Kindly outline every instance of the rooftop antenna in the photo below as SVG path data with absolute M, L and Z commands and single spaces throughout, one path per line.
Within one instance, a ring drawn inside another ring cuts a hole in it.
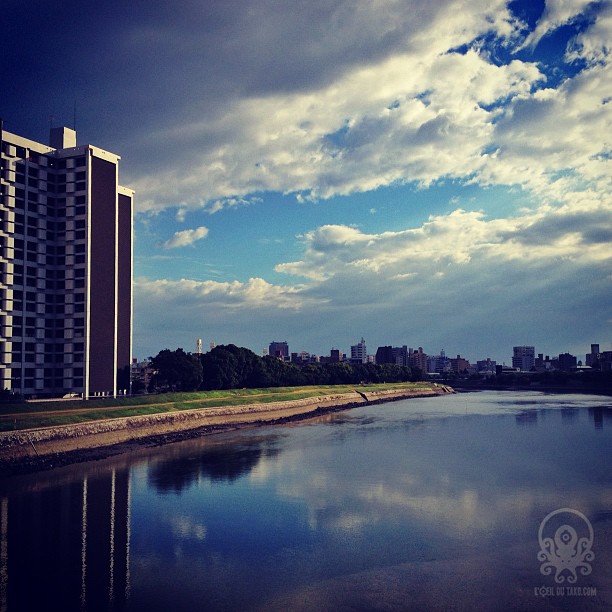
M 76 99 L 74 100 L 73 115 L 73 129 L 76 133 L 76 108 L 77 106 Z

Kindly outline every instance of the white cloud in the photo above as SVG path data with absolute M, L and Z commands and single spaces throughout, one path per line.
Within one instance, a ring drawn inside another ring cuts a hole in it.
M 207 203 L 204 204 L 204 208 L 207 213 L 211 215 L 225 209 L 241 206 L 247 206 L 253 204 L 260 203 L 263 201 L 261 197 L 254 196 L 247 198 L 237 198 L 235 197 L 218 199 L 213 202 Z
M 237 308 L 248 309 L 266 306 L 272 309 L 286 309 L 299 310 L 306 306 L 313 304 L 312 300 L 308 300 L 300 295 L 304 287 L 298 286 L 284 286 L 274 285 L 260 278 L 251 278 L 245 283 L 237 281 L 227 282 L 209 281 L 198 281 L 187 279 L 175 280 L 149 280 L 141 277 L 135 281 L 136 289 L 141 296 L 146 295 L 148 299 L 174 307 L 182 308 L 184 306 L 189 308 L 189 304 L 197 304 L 201 307 L 214 305 L 229 308 Z
M 506 66 L 496 66 L 472 50 L 463 55 L 443 53 L 438 48 L 393 55 L 372 66 L 356 68 L 321 90 L 239 100 L 217 119 L 217 129 L 229 135 L 216 147 L 207 147 L 193 159 L 182 180 L 163 174 L 135 183 L 145 207 L 163 207 L 178 200 L 185 207 L 203 206 L 210 213 L 251 201 L 239 195 L 261 190 L 297 194 L 302 201 L 368 191 L 399 182 L 417 182 L 424 187 L 445 178 L 457 178 L 485 184 L 518 184 L 551 200 L 583 188 L 586 182 L 598 187 L 609 175 L 603 135 L 609 132 L 609 67 L 605 64 L 596 65 L 562 84 L 559 89 L 538 89 L 544 79 L 536 65 L 515 61 Z M 189 126 L 205 141 L 210 122 Z M 207 192 L 209 199 L 204 201 L 198 194 Z
M 578 35 L 570 45 L 566 56 L 569 61 L 584 58 L 588 63 L 605 62 L 609 56 L 612 37 L 612 4 L 608 1 L 603 3 L 601 10 L 594 20 L 594 23 L 586 30 Z
M 134 182 L 141 208 L 153 211 L 178 205 L 180 221 L 193 209 L 212 214 L 257 202 L 252 194 L 275 192 L 294 194 L 301 203 L 374 190 L 379 187 L 407 183 L 425 188 L 449 179 L 482 186 L 515 185 L 515 209 L 507 219 L 461 209 L 470 207 L 463 199 L 449 198 L 454 212 L 433 216 L 421 225 L 375 232 L 344 224 L 314 225 L 299 237 L 300 255 L 290 255 L 274 267 L 289 280 L 280 285 L 257 279 L 246 282 L 140 281 L 137 298 L 176 320 L 179 331 L 201 327 L 231 331 L 231 341 L 254 347 L 276 335 L 309 339 L 305 349 L 317 350 L 317 342 L 333 342 L 329 329 L 357 337 L 370 334 L 374 342 L 432 342 L 435 350 L 456 341 L 462 350 L 483 350 L 495 335 L 498 343 L 522 342 L 516 330 L 538 328 L 531 342 L 559 339 L 549 350 L 576 350 L 579 335 L 607 334 L 610 326 L 604 319 L 588 329 L 580 313 L 607 307 L 610 288 L 603 271 L 610 263 L 611 216 L 609 44 L 612 22 L 609 4 L 596 11 L 588 2 L 550 2 L 525 47 L 534 46 L 547 33 L 591 10 L 594 16 L 568 48 L 565 60 L 586 60 L 586 68 L 563 80 L 546 79 L 544 65 L 517 59 L 500 66 L 483 41 L 487 32 L 509 51 L 518 44 L 522 26 L 510 17 L 505 1 L 467 0 L 460 10 L 450 1 L 361 3 L 353 13 L 333 2 L 325 20 L 310 14 L 310 5 L 295 8 L 301 19 L 306 11 L 313 20 L 309 32 L 300 31 L 296 15 L 269 15 L 267 4 L 257 5 L 251 17 L 260 26 L 229 42 L 238 51 L 260 48 L 261 66 L 239 52 L 219 83 L 218 103 L 204 104 L 201 98 L 173 123 L 151 131 L 148 144 L 164 142 L 163 151 L 172 151 L 152 176 L 146 171 Z M 281 43 L 289 31 L 296 35 L 292 46 Z M 221 48 L 219 62 L 231 62 L 226 47 Z M 482 338 L 474 338 L 473 329 L 483 329 Z
M 569 260 L 580 261 L 587 265 L 612 260 L 609 245 L 612 241 L 612 210 L 605 206 L 597 206 L 593 203 L 590 209 L 583 205 L 571 206 L 526 214 L 512 218 L 487 220 L 482 212 L 468 212 L 458 209 L 447 215 L 433 216 L 419 228 L 375 234 L 365 234 L 354 228 L 343 226 L 325 226 L 303 235 L 304 257 L 301 261 L 278 264 L 276 270 L 315 280 L 325 280 L 341 274 L 359 275 L 365 271 L 378 273 L 385 278 L 424 278 L 437 272 L 443 272 L 454 266 L 466 266 L 474 259 L 498 265 L 508 262 L 522 261 L 523 268 L 542 265 L 547 261 Z
M 191 245 L 195 242 L 204 238 L 208 235 L 209 231 L 207 227 L 201 226 L 200 227 L 193 229 L 179 231 L 174 234 L 174 236 L 162 244 L 165 249 L 172 249 Z
M 184 337 L 206 337 L 205 329 L 218 341 L 222 334 L 230 334 L 229 341 L 251 347 L 264 345 L 279 334 L 306 350 L 325 352 L 330 344 L 347 346 L 363 334 L 374 344 L 396 343 L 422 346 L 430 352 L 454 346 L 473 359 L 491 355 L 491 345 L 518 343 L 517 330 L 530 329 L 530 341 L 551 352 L 578 352 L 585 336 L 609 336 L 609 322 L 595 314 L 608 306 L 610 287 L 608 270 L 612 262 L 612 211 L 596 199 L 585 198 L 583 202 L 524 213 L 508 219 L 489 219 L 481 212 L 456 210 L 448 214 L 433 216 L 419 227 L 369 234 L 351 226 L 325 225 L 300 236 L 303 254 L 300 260 L 278 264 L 275 270 L 307 279 L 301 283 L 273 284 L 258 278 L 243 282 L 138 280 L 135 287 L 137 308 L 147 308 L 139 317 L 145 336 L 148 330 L 173 330 L 168 345 L 175 346 Z M 585 309 L 593 310 L 593 317 L 584 317 Z M 154 332 L 155 343 L 160 342 L 159 332 Z M 554 337 L 555 346 L 545 345 Z
M 553 32 L 558 28 L 568 23 L 574 18 L 584 12 L 587 7 L 593 3 L 593 0 L 546 0 L 544 10 L 538 21 L 536 28 L 529 34 L 524 42 L 522 47 L 535 47 L 543 37 Z
M 512 37 L 513 25 L 504 3 L 473 1 L 460 12 L 452 3 L 437 3 L 435 9 L 425 10 L 421 2 L 397 12 L 395 34 L 399 38 L 388 52 L 345 65 L 335 78 L 313 86 L 230 99 L 215 115 L 192 121 L 176 129 L 167 128 L 156 138 L 169 143 L 172 150 L 182 150 L 186 141 L 191 152 L 188 162 L 177 158 L 180 168 L 169 162 L 166 172 L 134 181 L 142 208 L 157 208 L 177 204 L 191 207 L 206 204 L 213 212 L 225 206 L 224 202 L 258 191 L 276 191 L 326 197 L 371 189 L 397 181 L 421 181 L 424 185 L 445 176 L 467 176 L 480 169 L 482 148 L 488 143 L 496 113 L 487 112 L 480 106 L 526 94 L 541 75 L 536 66 L 516 61 L 508 66 L 496 66 L 472 50 L 464 55 L 448 53 L 451 48 L 467 43 L 485 32 L 492 31 Z M 360 19 L 369 19 L 368 28 L 379 21 L 379 9 L 361 10 Z

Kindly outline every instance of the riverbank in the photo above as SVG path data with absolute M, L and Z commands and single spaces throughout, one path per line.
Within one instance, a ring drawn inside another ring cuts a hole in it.
M 442 385 L 427 387 L 383 390 L 370 392 L 355 390 L 351 392 L 262 404 L 248 404 L 218 408 L 202 408 L 177 412 L 113 418 L 76 424 L 34 428 L 0 433 L 0 472 L 4 475 L 47 469 L 78 462 L 98 459 L 126 452 L 140 446 L 153 446 L 242 427 L 269 425 L 311 418 L 324 414 L 368 404 L 374 404 L 416 397 L 430 397 L 454 392 L 452 388 Z

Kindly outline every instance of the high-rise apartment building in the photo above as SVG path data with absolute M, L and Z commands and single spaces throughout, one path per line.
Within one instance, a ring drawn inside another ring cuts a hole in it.
M 423 351 L 422 346 L 417 349 L 408 348 L 408 361 L 407 365 L 412 368 L 419 368 L 423 372 L 427 372 L 427 355 Z
M 534 346 L 513 346 L 512 368 L 517 368 L 521 371 L 531 371 L 535 366 L 535 350 Z
M 0 386 L 28 397 L 48 397 L 76 394 L 86 397 L 121 394 L 128 386 L 132 347 L 132 236 L 133 192 L 119 185 L 118 174 L 119 156 L 91 145 L 76 146 L 76 132 L 68 128 L 52 128 L 49 146 L 4 131 L 0 120 Z

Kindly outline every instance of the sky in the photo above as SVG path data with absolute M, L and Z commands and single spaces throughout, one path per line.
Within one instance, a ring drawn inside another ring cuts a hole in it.
M 511 362 L 512 346 L 526 344 L 551 357 L 568 351 L 582 360 L 593 342 L 612 350 L 611 74 L 612 2 L 579 0 L 360 0 L 182 0 L 174 2 L 155 0 L 3 0 L 0 111 L 6 130 L 45 143 L 50 125 L 76 127 L 79 144 L 93 144 L 120 155 L 120 183 L 135 190 L 134 297 L 134 356 L 143 359 L 165 348 L 196 351 L 196 340 L 247 347 L 259 354 L 272 341 L 288 341 L 290 351 L 328 355 L 332 347 L 346 352 L 363 337 L 371 354 L 381 345 L 420 347 L 427 353 Z

